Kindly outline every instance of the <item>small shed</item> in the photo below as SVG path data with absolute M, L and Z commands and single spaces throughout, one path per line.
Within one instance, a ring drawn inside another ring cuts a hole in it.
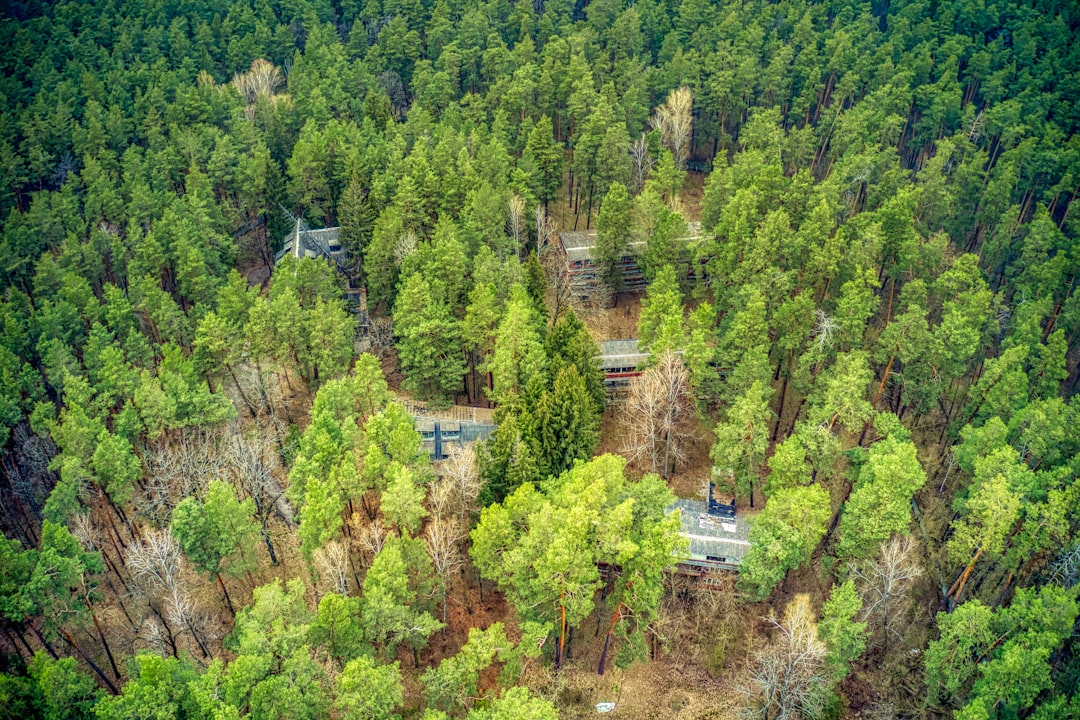
M 492 424 L 439 418 L 415 417 L 415 426 L 422 439 L 422 445 L 434 461 L 439 461 L 448 457 L 452 446 L 461 447 L 487 439 L 496 427 Z
M 577 298 L 590 299 L 602 289 L 601 269 L 596 257 L 597 232 L 593 231 L 568 231 L 559 233 L 558 237 L 561 250 L 566 259 L 566 272 L 570 280 L 571 291 Z M 645 289 L 646 283 L 638 259 L 648 246 L 643 242 L 634 242 L 629 245 L 626 254 L 620 259 L 618 266 L 622 276 L 623 289 L 627 291 L 639 291 Z
M 709 502 L 686 499 L 680 499 L 668 508 L 668 512 L 680 511 L 681 515 L 681 526 L 680 533 L 690 541 L 690 556 L 683 564 L 689 568 L 710 569 L 714 568 L 737 569 L 750 547 L 749 536 L 750 523 L 744 518 L 737 516 L 729 517 L 727 513 L 710 512 Z
M 649 360 L 650 354 L 641 350 L 637 339 L 606 340 L 599 343 L 600 353 L 597 359 L 604 376 L 605 386 L 610 390 L 620 389 L 628 385 L 631 379 L 639 375 Z
M 294 229 L 286 238 L 282 249 L 275 254 L 275 263 L 279 262 L 286 256 L 291 256 L 295 258 L 313 258 L 322 256 L 336 263 L 339 267 L 344 268 L 346 264 L 346 254 L 340 242 L 340 228 L 336 227 L 316 229 L 308 229 L 299 218 Z

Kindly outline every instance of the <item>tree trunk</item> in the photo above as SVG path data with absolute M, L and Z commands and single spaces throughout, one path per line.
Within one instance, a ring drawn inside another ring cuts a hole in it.
M 202 654 L 203 658 L 210 658 L 211 656 L 208 649 L 203 641 L 199 636 L 195 628 L 189 619 L 185 619 L 185 623 L 192 635 Z
M 60 634 L 94 671 L 101 679 L 113 695 L 119 694 L 118 689 L 96 663 L 84 653 L 67 631 L 61 629 Z
M 278 566 L 279 562 L 276 555 L 275 550 L 268 532 L 264 526 L 261 533 L 268 551 L 272 566 Z
M 566 614 L 565 605 L 560 605 L 561 618 L 560 629 L 560 635 L 557 647 L 556 646 L 555 667 L 556 670 L 561 669 L 565 647 L 566 633 Z
M 222 591 L 231 615 L 235 618 L 236 613 L 222 578 L 219 571 L 215 575 L 220 587 Z
M 965 569 L 953 584 L 946 594 L 946 598 L 953 596 L 954 602 L 958 600 L 977 562 L 980 558 L 984 551 L 984 547 L 980 546 L 976 553 Z
M 114 675 L 118 682 L 121 678 L 110 648 L 108 643 L 105 637 L 99 621 L 95 613 L 91 610 L 91 616 L 101 641 L 114 674 Z
M 159 610 L 147 599 L 148 606 L 155 615 L 160 621 L 166 632 L 166 636 L 172 651 L 174 658 L 179 659 L 178 649 L 176 643 L 174 634 L 171 628 Z
M 621 601 L 617 606 L 613 614 L 609 625 L 609 629 L 605 640 L 598 667 L 598 675 L 604 675 L 606 663 L 606 659 L 612 638 L 614 630 L 620 617 L 621 610 L 624 604 Z
M 252 419 L 257 418 L 257 413 L 253 404 L 244 392 L 231 364 L 227 364 L 226 366 L 237 390 L 249 412 Z
M 5 636 L 17 655 L 21 656 L 21 653 L 15 639 L 13 636 L 6 623 L 0 623 L 0 628 L 2 628 Z M 33 652 L 26 643 L 20 634 L 19 638 L 26 649 L 28 653 L 26 660 L 30 660 L 33 656 Z
M 55 650 L 45 638 L 39 630 L 31 625 L 30 628 L 51 658 L 55 660 L 60 658 Z

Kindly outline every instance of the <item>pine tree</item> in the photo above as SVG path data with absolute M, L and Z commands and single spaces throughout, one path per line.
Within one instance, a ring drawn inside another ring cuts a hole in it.
M 649 286 L 647 294 L 643 300 L 641 313 L 638 322 L 638 338 L 639 348 L 650 353 L 655 357 L 667 351 L 678 351 L 683 348 L 685 335 L 681 292 L 679 288 L 674 267 L 666 264 L 657 274 L 655 279 Z
M 408 388 L 437 404 L 450 404 L 456 392 L 461 389 L 465 368 L 458 325 L 450 314 L 450 308 L 440 290 L 432 291 L 432 285 L 418 273 L 414 273 L 405 280 L 395 307 L 395 329 L 398 336 L 397 346 Z
M 558 475 L 573 466 L 576 460 L 590 458 L 599 440 L 600 417 L 576 365 L 569 365 L 559 370 L 555 377 L 553 390 L 545 394 L 537 403 L 536 414 L 541 455 L 540 462 L 545 474 Z
M 544 204 L 545 210 L 550 201 L 555 198 L 562 181 L 563 168 L 565 159 L 561 146 L 555 141 L 552 122 L 549 116 L 543 115 L 529 133 L 519 165 L 529 176 L 529 187 L 537 199 Z
M 612 182 L 608 191 L 604 197 L 596 220 L 597 234 L 595 259 L 600 268 L 601 277 L 615 293 L 623 289 L 624 280 L 621 263 L 623 257 L 629 253 L 631 219 L 630 215 L 631 203 L 626 187 L 618 182 Z

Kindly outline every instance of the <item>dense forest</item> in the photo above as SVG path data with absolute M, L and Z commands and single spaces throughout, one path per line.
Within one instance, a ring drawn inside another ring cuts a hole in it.
M 1080 7 L 1067 0 L 574 0 L 67 0 L 4 2 L 0 54 L 0 716 L 24 718 L 304 718 L 544 720 L 590 716 L 605 701 L 623 718 L 1080 719 L 1080 241 L 1080 41 Z M 751 525 L 742 565 L 695 579 L 678 570 L 689 549 L 673 501 L 703 497 L 710 478 Z M 489 412 L 494 432 L 433 462 L 414 417 L 451 408 Z M 599 291 L 584 300 L 570 288 L 558 233 L 595 230 Z M 620 397 L 607 397 L 598 342 L 633 337 L 650 357 Z M 276 254 L 298 226 L 339 227 L 346 266 Z M 624 287 L 619 263 L 635 248 L 647 290 Z

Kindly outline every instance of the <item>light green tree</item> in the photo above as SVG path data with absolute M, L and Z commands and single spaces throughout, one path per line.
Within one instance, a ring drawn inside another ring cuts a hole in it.
M 634 484 L 627 481 L 623 473 L 625 459 L 606 454 L 579 464 L 548 484 L 542 494 L 531 484 L 524 484 L 502 502 L 485 508 L 472 535 L 472 557 L 483 575 L 497 583 L 524 618 L 555 628 L 558 640 L 555 649 L 556 665 L 560 664 L 565 652 L 567 632 L 592 613 L 600 580 L 596 562 L 632 567 L 646 585 L 657 580 L 677 559 L 677 554 L 641 550 L 643 542 L 653 549 L 665 541 L 676 543 L 677 525 L 671 522 L 656 526 L 671 498 L 655 475 Z M 641 598 L 654 597 L 645 586 L 640 597 L 625 596 L 625 604 L 645 617 L 656 610 Z
M 653 282 L 649 285 L 646 297 L 642 301 L 642 308 L 638 323 L 638 340 L 640 349 L 650 352 L 655 358 L 667 350 L 678 351 L 682 349 L 685 343 L 685 332 L 682 301 L 674 267 L 666 264 L 658 272 Z
M 413 273 L 405 279 L 394 308 L 395 331 L 398 336 L 397 346 L 407 386 L 421 397 L 439 404 L 450 404 L 455 393 L 461 389 L 465 368 L 458 323 L 454 319 L 440 285 L 435 285 L 439 290 L 432 292 L 433 285 L 419 273 Z
M 822 617 L 818 625 L 818 633 L 829 649 L 826 663 L 836 683 L 842 680 L 851 672 L 851 663 L 862 655 L 866 647 L 867 624 L 856 620 L 862 608 L 862 602 L 851 579 L 841 584 L 834 584 L 822 611 Z
M 410 565 L 408 550 L 407 542 L 417 542 L 410 539 L 390 537 L 375 557 L 364 580 L 362 597 L 361 616 L 365 628 L 367 640 L 377 647 L 383 657 L 393 657 L 402 643 L 407 644 L 413 651 L 418 666 L 418 651 L 427 643 L 427 638 L 442 627 L 442 623 L 435 619 L 424 607 L 418 583 L 425 575 L 429 579 L 433 574 L 425 551 L 421 547 L 419 558 L 427 567 Z
M 768 404 L 773 389 L 756 380 L 728 409 L 726 418 L 715 427 L 716 442 L 711 453 L 714 464 L 714 476 L 722 480 L 730 480 L 737 495 L 749 498 L 752 507 L 754 486 L 759 477 L 769 443 L 771 411 Z
M 559 715 L 557 709 L 550 701 L 535 696 L 525 687 L 514 687 L 505 691 L 501 696 L 482 707 L 471 710 L 466 720 L 558 720 Z
M 401 675 L 397 663 L 386 665 L 377 665 L 371 657 L 361 656 L 348 662 L 337 679 L 337 697 L 334 705 L 341 712 L 341 717 L 350 720 L 390 720 L 399 716 L 394 711 L 402 704 L 403 692 Z
M 926 475 L 918 461 L 916 447 L 909 441 L 889 437 L 871 445 L 866 464 L 861 467 L 853 490 L 843 509 L 839 525 L 840 538 L 836 553 L 842 557 L 865 558 L 876 553 L 881 544 L 894 534 L 906 534 L 910 521 L 912 496 L 926 483 Z
M 612 182 L 601 203 L 596 222 L 597 231 L 596 250 L 596 260 L 599 265 L 602 279 L 615 292 L 622 291 L 624 282 L 621 264 L 622 258 L 629 253 L 630 233 L 630 217 L 631 201 L 626 187 L 621 182 Z
M 502 623 L 497 622 L 485 629 L 471 628 L 466 642 L 456 655 L 449 657 L 423 674 L 421 679 L 429 705 L 441 707 L 448 710 L 469 709 L 478 699 L 480 674 L 498 658 L 502 659 L 512 647 L 512 643 L 508 640 Z
M 806 563 L 825 534 L 830 513 L 830 501 L 828 492 L 818 485 L 783 489 L 771 496 L 763 511 L 752 521 L 749 538 L 750 546 L 739 568 L 739 584 L 752 598 L 763 599 L 783 580 L 788 571 Z

